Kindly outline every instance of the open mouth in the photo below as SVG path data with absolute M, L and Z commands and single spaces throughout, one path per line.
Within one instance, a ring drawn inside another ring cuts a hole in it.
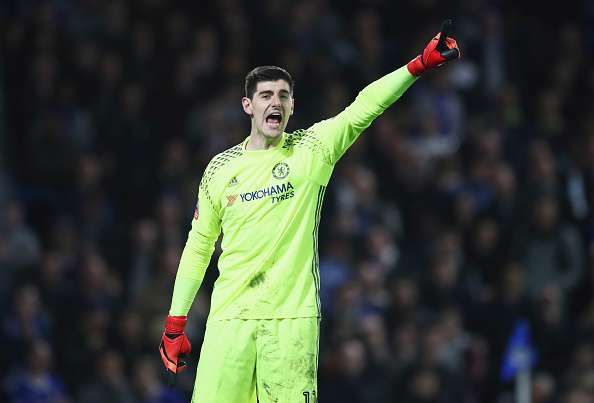
M 282 116 L 279 112 L 274 112 L 269 115 L 265 119 L 268 126 L 272 128 L 279 128 L 282 121 Z

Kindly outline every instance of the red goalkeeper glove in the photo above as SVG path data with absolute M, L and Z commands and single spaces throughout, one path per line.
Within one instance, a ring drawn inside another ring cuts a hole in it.
M 419 76 L 429 70 L 439 66 L 450 60 L 457 59 L 460 57 L 460 51 L 457 42 L 452 36 L 452 31 L 453 21 L 450 18 L 442 23 L 441 32 L 436 35 L 426 46 L 422 53 L 408 63 L 407 67 L 410 73 L 414 76 Z
M 181 372 L 187 368 L 187 363 L 182 359 L 191 352 L 191 345 L 184 331 L 187 320 L 187 316 L 167 316 L 161 341 L 159 348 L 160 354 L 164 365 L 167 370 L 174 374 Z

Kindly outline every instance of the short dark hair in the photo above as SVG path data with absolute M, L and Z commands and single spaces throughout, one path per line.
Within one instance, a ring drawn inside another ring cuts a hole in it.
M 250 71 L 246 76 L 245 81 L 245 97 L 252 98 L 256 91 L 257 85 L 259 82 L 270 81 L 285 80 L 289 85 L 291 94 L 293 93 L 294 81 L 290 74 L 283 68 L 275 66 L 259 66 Z

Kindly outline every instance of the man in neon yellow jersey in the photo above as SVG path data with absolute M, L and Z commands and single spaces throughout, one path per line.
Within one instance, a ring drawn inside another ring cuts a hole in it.
M 449 19 L 423 51 L 409 63 L 366 86 L 348 107 L 336 116 L 290 134 L 283 132 L 294 110 L 293 80 L 288 72 L 279 67 L 265 66 L 256 68 L 247 75 L 242 107 L 251 120 L 251 133 L 243 142 L 215 156 L 207 166 L 199 186 L 197 205 L 186 245 L 182 254 L 175 282 L 171 307 L 165 324 L 160 351 L 165 367 L 174 374 L 186 368 L 182 357 L 190 352 L 190 343 L 184 332 L 187 316 L 213 252 L 215 243 L 222 229 L 222 252 L 218 264 L 220 274 L 214 286 L 210 311 L 198 366 L 192 403 L 317 402 L 317 374 L 320 310 L 317 236 L 323 197 L 335 164 L 361 133 L 377 117 L 394 102 L 425 72 L 461 56 L 457 43 L 449 34 L 451 23 Z

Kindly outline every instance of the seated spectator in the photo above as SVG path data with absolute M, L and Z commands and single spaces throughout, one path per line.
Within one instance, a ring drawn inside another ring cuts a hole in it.
M 63 382 L 59 375 L 52 371 L 52 362 L 53 358 L 51 346 L 45 341 L 41 339 L 34 339 L 28 345 L 26 351 L 28 352 L 25 358 L 24 367 L 17 366 L 4 380 L 3 384 L 7 397 L 7 403 L 71 403 Z

